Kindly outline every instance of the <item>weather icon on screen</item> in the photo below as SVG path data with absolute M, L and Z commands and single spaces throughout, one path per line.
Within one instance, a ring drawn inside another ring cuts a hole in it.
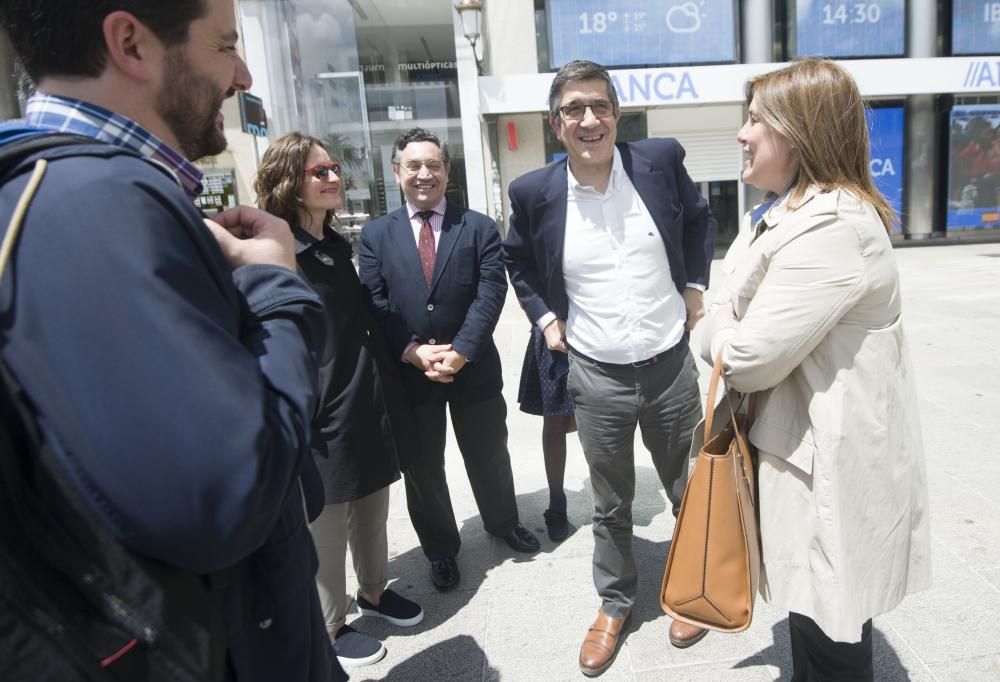
M 696 32 L 700 29 L 702 17 L 698 5 L 694 2 L 685 2 L 685 3 L 671 7 L 666 14 L 666 22 L 669 30 L 675 33 L 692 33 Z

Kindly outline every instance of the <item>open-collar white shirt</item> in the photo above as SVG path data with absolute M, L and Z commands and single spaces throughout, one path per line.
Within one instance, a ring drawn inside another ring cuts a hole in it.
M 615 148 L 610 181 L 605 193 L 580 184 L 567 165 L 568 195 L 563 258 L 563 270 L 569 305 L 566 333 L 568 343 L 577 351 L 598 361 L 619 364 L 644 361 L 676 345 L 683 337 L 686 318 L 685 304 L 673 281 L 664 242 L 648 210 L 624 169 L 619 151 Z

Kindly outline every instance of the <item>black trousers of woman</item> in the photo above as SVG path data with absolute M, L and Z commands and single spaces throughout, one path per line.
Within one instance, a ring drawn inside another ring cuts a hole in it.
M 854 643 L 836 642 L 829 638 L 811 618 L 794 612 L 789 614 L 789 624 L 793 664 L 792 682 L 873 682 L 872 621 L 868 620 L 863 626 L 861 642 Z

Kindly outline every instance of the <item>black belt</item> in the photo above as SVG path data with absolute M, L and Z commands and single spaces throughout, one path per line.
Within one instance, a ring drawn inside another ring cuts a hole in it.
M 642 361 L 620 364 L 601 361 L 591 358 L 571 347 L 566 345 L 572 353 L 577 356 L 592 363 L 604 366 L 619 368 L 640 368 L 653 365 L 665 359 L 683 345 L 683 340 L 670 348 Z

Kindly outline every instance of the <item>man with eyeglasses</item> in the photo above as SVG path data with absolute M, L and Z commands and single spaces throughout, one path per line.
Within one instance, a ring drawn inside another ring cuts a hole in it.
M 611 666 L 637 594 L 638 574 L 632 550 L 632 503 L 635 491 L 634 436 L 637 425 L 676 516 L 687 479 L 687 461 L 693 430 L 701 416 L 697 371 L 688 346 L 688 333 L 703 315 L 702 293 L 707 286 L 716 224 L 707 204 L 683 167 L 684 150 L 674 139 L 652 139 L 616 145 L 616 125 L 620 115 L 617 93 L 606 69 L 590 61 L 573 61 L 564 66 L 554 78 L 549 95 L 549 124 L 566 149 L 568 159 L 525 174 L 510 185 L 511 212 L 510 230 L 503 244 L 505 262 L 517 295 L 531 322 L 541 327 L 550 351 L 569 353 L 568 390 L 574 402 L 579 434 L 589 468 L 595 504 L 593 574 L 602 606 L 581 647 L 579 664 L 583 674 L 598 675 Z M 697 643 L 706 631 L 675 621 L 670 628 L 670 641 L 681 648 Z
M 406 199 L 403 207 L 364 226 L 359 253 L 360 275 L 391 349 L 408 366 L 403 372 L 404 384 L 414 410 L 418 436 L 404 476 L 409 514 L 424 552 L 430 562 L 432 583 L 441 591 L 453 588 L 460 581 L 456 558 L 461 544 L 447 485 L 444 463 L 447 407 L 485 529 L 519 552 L 537 552 L 539 540 L 519 522 L 507 439 L 506 414 L 499 355 L 492 338 L 505 299 L 507 284 L 501 257 L 500 237 L 494 220 L 445 199 L 450 168 L 448 148 L 438 137 L 418 127 L 398 136 L 393 149 L 393 171 Z

